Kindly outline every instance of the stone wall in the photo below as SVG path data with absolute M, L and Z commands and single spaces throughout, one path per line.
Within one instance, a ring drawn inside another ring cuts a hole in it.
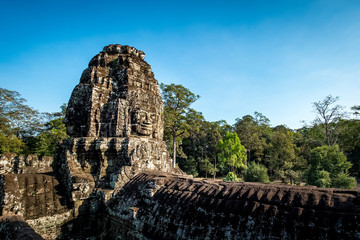
M 195 179 L 158 172 L 148 172 L 137 175 L 112 199 L 108 203 L 108 222 L 107 237 L 111 239 L 360 239 L 360 190 L 324 189 L 313 187 L 300 187 L 270 184 L 248 183 L 229 183 Z
M 26 219 L 32 219 L 44 216 L 57 214 L 68 211 L 65 200 L 58 191 L 58 182 L 55 177 L 45 174 L 8 174 L 2 176 L 0 186 L 3 193 L 3 200 L 2 215 L 8 215 L 17 214 L 22 216 Z
M 32 154 L 25 156 L 19 155 L 12 153 L 7 153 L 0 156 L 0 174 L 8 174 L 31 173 L 41 173 L 52 172 L 52 168 L 51 165 L 53 161 L 53 158 L 49 156 L 40 157 L 36 155 Z
M 50 174 L 35 174 L 6 174 L 1 176 L 0 185 L 1 216 L 20 216 L 25 219 L 29 226 L 30 226 L 39 234 L 40 234 L 47 239 L 54 239 L 60 234 L 62 225 L 70 220 L 74 217 L 74 211 L 68 205 L 65 198 L 60 191 L 60 187 L 58 182 L 55 177 Z

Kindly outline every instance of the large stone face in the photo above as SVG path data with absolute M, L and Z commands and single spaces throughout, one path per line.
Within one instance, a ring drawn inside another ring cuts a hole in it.
M 74 89 L 69 101 L 65 120 L 67 131 L 71 138 L 63 142 L 58 149 L 53 166 L 58 178 L 66 187 L 66 191 L 73 200 L 86 198 L 93 188 L 103 188 L 118 189 L 136 173 L 143 170 L 159 170 L 167 172 L 175 172 L 180 170 L 171 169 L 171 162 L 163 139 L 163 107 L 159 87 L 149 64 L 144 60 L 145 56 L 143 52 L 128 46 L 117 45 L 107 45 L 98 55 L 91 59 L 88 67 L 84 70 L 79 83 Z M 77 190 L 88 188 L 88 194 L 78 193 Z
M 137 50 L 133 47 L 117 45 L 110 45 L 105 47 L 102 51 L 91 60 L 87 69 L 85 69 L 81 77 L 80 82 L 75 88 L 70 99 L 65 120 L 67 127 L 67 133 L 73 137 L 118 137 L 145 136 L 151 139 L 156 139 L 162 142 L 163 131 L 162 102 L 157 80 L 156 80 L 149 64 L 144 61 L 145 54 L 141 51 Z

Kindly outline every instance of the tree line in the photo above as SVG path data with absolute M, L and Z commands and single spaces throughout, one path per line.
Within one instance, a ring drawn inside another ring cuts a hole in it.
M 272 127 L 268 118 L 259 112 L 236 119 L 235 124 L 229 125 L 225 120 L 221 120 L 212 122 L 206 121 L 201 112 L 195 110 L 191 106 L 200 96 L 193 93 L 182 85 L 170 84 L 160 84 L 164 106 L 164 138 L 173 161 L 174 166 L 179 166 L 183 171 L 196 177 L 225 177 L 225 180 L 236 180 L 240 178 L 249 181 L 267 182 L 278 180 L 286 183 L 295 184 L 305 183 L 322 187 L 332 187 L 353 188 L 356 184 L 355 177 L 360 178 L 360 106 L 353 106 L 350 113 L 346 113 L 343 107 L 337 104 L 338 98 L 330 95 L 324 99 L 312 104 L 317 115 L 313 122 L 298 129 L 291 129 L 284 125 Z M 22 98 L 18 92 L 0 88 L 0 155 L 10 152 L 24 155 L 35 154 L 42 156 L 52 156 L 55 150 L 57 142 L 67 138 L 65 126 L 63 122 L 66 110 L 66 104 L 62 105 L 60 111 L 55 113 L 41 113 L 26 104 L 26 100 Z
M 63 122 L 66 110 L 66 104 L 61 105 L 61 111 L 53 113 L 41 113 L 26 104 L 26 101 L 18 92 L 0 88 L 0 154 L 9 153 L 15 153 L 20 155 L 36 154 L 40 156 L 51 156 L 54 154 L 57 142 L 67 138 L 66 128 Z
M 177 164 L 184 172 L 200 177 L 207 177 L 226 176 L 225 180 L 236 180 L 238 175 L 246 181 L 254 181 L 267 182 L 277 180 L 292 184 L 299 184 L 303 182 L 321 187 L 333 187 L 352 188 L 356 186 L 355 177 L 360 178 L 360 122 L 359 118 L 360 106 L 352 106 L 352 113 L 346 113 L 343 106 L 336 104 L 339 98 L 329 95 L 325 99 L 312 103 L 316 117 L 312 122 L 298 129 L 291 129 L 284 125 L 272 127 L 268 118 L 259 112 L 236 119 L 235 124 L 231 126 L 224 120 L 212 122 L 206 121 L 201 112 L 194 110 L 190 106 L 200 97 L 181 85 L 169 84 L 171 85 L 160 84 L 165 110 L 165 132 L 164 137 L 173 158 L 173 164 Z

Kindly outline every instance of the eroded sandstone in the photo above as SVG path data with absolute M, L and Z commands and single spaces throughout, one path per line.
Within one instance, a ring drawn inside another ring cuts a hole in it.
M 53 161 L 53 158 L 48 156 L 39 157 L 39 156 L 32 154 L 25 156 L 15 154 L 7 153 L 0 156 L 0 174 L 8 174 L 31 173 L 43 173 L 52 172 L 52 168 L 51 165 Z
M 108 214 L 107 233 L 106 237 L 110 239 L 359 239 L 360 221 L 360 190 L 324 189 L 313 187 L 302 187 L 254 183 L 239 183 L 217 182 L 209 180 L 197 180 L 187 177 L 160 172 L 144 172 L 135 177 L 114 197 L 107 204 Z

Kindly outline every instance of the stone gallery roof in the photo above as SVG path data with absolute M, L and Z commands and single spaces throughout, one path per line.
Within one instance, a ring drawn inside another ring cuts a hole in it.
M 108 206 L 110 214 L 114 219 L 126 219 L 133 224 L 129 228 L 129 234 L 135 236 L 140 233 L 150 239 L 326 239 L 330 238 L 339 239 L 359 239 L 360 217 L 360 190 L 326 189 L 311 187 L 301 187 L 271 184 L 218 182 L 206 180 L 200 180 L 159 172 L 145 172 L 137 175 L 120 191 L 118 195 L 109 201 Z M 117 232 L 115 223 L 113 232 Z

